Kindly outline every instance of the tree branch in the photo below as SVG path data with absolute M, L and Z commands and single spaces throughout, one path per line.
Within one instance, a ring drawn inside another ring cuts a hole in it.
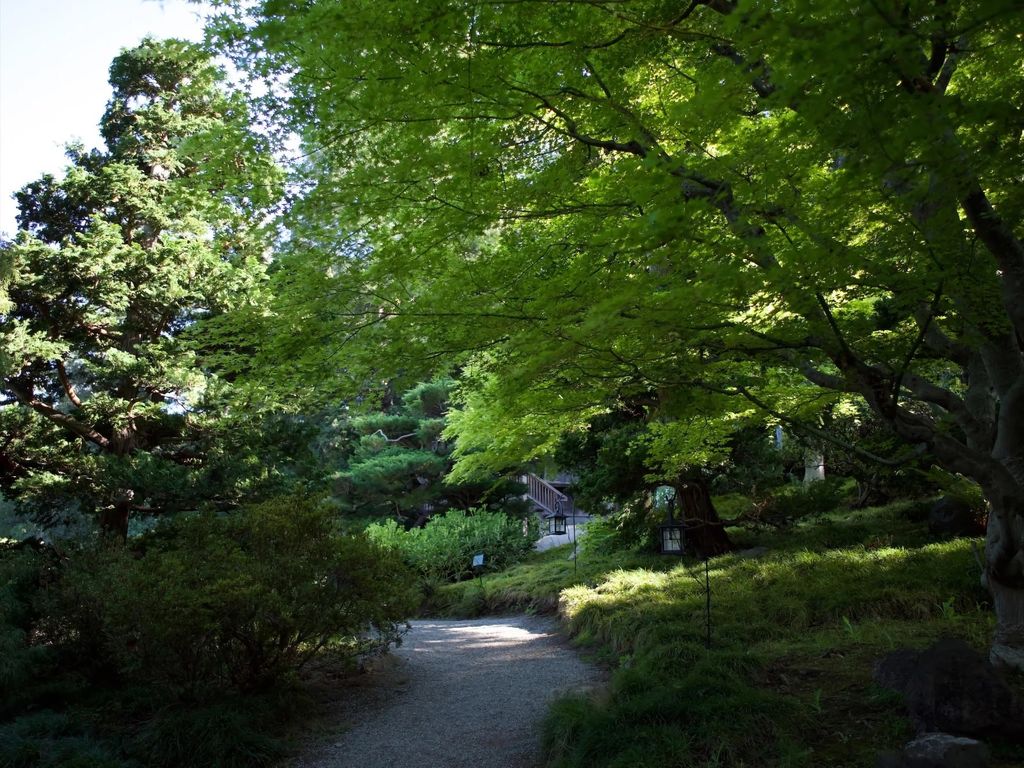
M 395 438 L 390 438 L 384 433 L 383 429 L 379 429 L 375 432 L 371 434 L 378 435 L 384 439 L 385 441 L 390 443 L 399 442 L 403 440 L 411 437 L 415 437 L 417 433 L 411 433 L 405 434 Z
M 924 453 L 924 447 L 920 445 L 916 447 L 909 453 L 896 459 L 887 459 L 867 451 L 828 432 L 801 421 L 792 418 L 773 408 L 744 387 L 740 386 L 730 389 L 711 387 L 701 384 L 705 388 L 727 395 L 740 395 L 765 412 L 799 430 L 805 432 L 825 441 L 839 446 L 861 457 L 873 462 L 892 467 L 902 466 Z
M 972 179 L 969 191 L 961 200 L 961 205 L 974 230 L 996 260 L 1000 270 L 1004 306 L 1019 339 L 1024 339 L 1024 246 L 1004 220 L 996 211 L 978 182 Z
M 56 366 L 58 376 L 66 395 L 71 403 L 77 407 L 82 407 L 82 401 L 78 395 L 76 389 L 69 378 L 63 361 L 57 359 Z
M 110 450 L 111 442 L 107 437 L 93 428 L 62 412 L 35 397 L 31 388 L 27 388 L 8 378 L 6 382 L 8 387 L 15 395 L 19 402 L 29 407 L 52 422 L 67 429 L 73 433 L 105 450 Z

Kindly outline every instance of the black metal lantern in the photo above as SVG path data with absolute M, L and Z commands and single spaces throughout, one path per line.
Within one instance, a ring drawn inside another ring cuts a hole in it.
M 568 518 L 563 514 L 561 500 L 556 500 L 553 514 L 549 519 L 549 533 L 552 535 L 565 535 L 567 531 L 566 523 Z
M 670 513 L 667 521 L 659 526 L 660 536 L 660 553 L 664 555 L 682 555 L 684 550 L 685 540 L 685 526 L 680 522 L 675 522 Z
M 549 533 L 552 535 L 565 535 L 567 532 L 567 519 L 565 515 L 560 513 L 558 513 L 549 518 Z
M 665 555 L 682 555 L 685 547 L 685 527 L 683 523 L 675 521 L 673 515 L 675 503 L 675 490 L 669 487 L 665 487 L 664 501 L 667 513 L 666 521 L 659 526 L 659 553 Z M 656 501 L 660 500 L 656 495 Z

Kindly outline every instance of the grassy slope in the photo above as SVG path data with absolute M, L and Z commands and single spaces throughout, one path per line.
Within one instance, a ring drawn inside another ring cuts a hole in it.
M 905 516 L 906 506 L 895 506 L 826 516 L 779 535 L 732 531 L 740 546 L 765 545 L 770 551 L 756 560 L 730 554 L 710 561 L 714 638 L 710 652 L 704 648 L 704 564 L 626 553 L 582 556 L 575 576 L 565 548 L 537 555 L 526 563 L 486 578 L 483 585 L 467 582 L 442 588 L 433 598 L 438 611 L 459 616 L 516 609 L 559 609 L 576 641 L 615 670 L 603 699 L 573 698 L 558 701 L 547 720 L 546 739 L 552 766 L 637 768 L 679 766 L 872 766 L 879 750 L 897 747 L 912 735 L 898 698 L 871 683 L 872 664 L 885 652 L 901 646 L 924 646 L 941 636 L 958 636 L 983 649 L 993 626 L 970 540 L 936 541 Z M 1018 765 L 1024 752 L 997 745 L 997 765 Z

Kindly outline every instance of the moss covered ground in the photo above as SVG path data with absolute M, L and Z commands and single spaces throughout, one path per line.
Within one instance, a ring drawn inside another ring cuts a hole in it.
M 915 515 L 915 505 L 906 503 L 858 511 L 836 511 L 777 532 L 730 530 L 740 548 L 767 547 L 757 557 L 736 553 L 712 559 L 707 565 L 712 597 L 710 649 L 706 648 L 704 562 L 626 552 L 582 553 L 575 572 L 566 547 L 538 554 L 524 563 L 479 581 L 444 586 L 432 595 L 432 611 L 446 615 L 477 615 L 515 610 L 558 611 L 577 644 L 612 671 L 609 687 L 601 695 L 560 699 L 546 721 L 545 740 L 550 765 L 560 768 L 667 768 L 671 766 L 873 766 L 879 751 L 898 747 L 913 735 L 899 698 L 872 683 L 872 665 L 888 651 L 901 647 L 924 647 L 943 635 L 959 637 L 983 651 L 993 628 L 993 617 L 979 579 L 979 540 L 933 538 Z M 994 766 L 1024 765 L 1024 750 L 996 744 Z

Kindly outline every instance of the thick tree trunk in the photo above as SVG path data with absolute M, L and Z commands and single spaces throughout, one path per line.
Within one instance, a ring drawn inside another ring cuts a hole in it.
M 1004 585 L 989 578 L 989 590 L 993 597 L 997 622 L 990 652 L 990 659 L 994 665 L 1007 667 L 1024 671 L 1024 589 Z
M 986 571 L 982 580 L 992 596 L 996 617 L 996 625 L 990 655 L 993 664 L 1024 671 L 1024 498 L 1003 498 L 994 499 L 988 522 L 986 538 Z
M 688 541 L 693 543 L 701 556 L 714 556 L 731 551 L 733 546 L 725 530 L 724 525 L 714 508 L 707 484 L 702 480 L 686 480 L 675 485 L 677 503 L 687 529 L 686 534 Z
M 111 506 L 103 510 L 100 515 L 100 527 L 102 537 L 110 539 L 118 539 L 122 542 L 127 541 L 130 513 L 134 496 L 134 492 L 130 490 L 122 490 L 115 497 Z

